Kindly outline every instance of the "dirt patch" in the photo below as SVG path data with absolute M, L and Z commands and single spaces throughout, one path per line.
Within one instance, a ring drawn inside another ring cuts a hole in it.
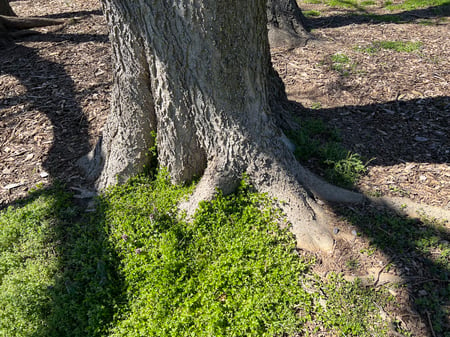
M 75 19 L 71 24 L 61 27 L 51 27 L 38 29 L 39 34 L 33 35 L 8 43 L 0 53 L 0 207 L 27 195 L 28 191 L 38 185 L 46 185 L 57 179 L 77 188 L 84 182 L 74 162 L 92 147 L 106 118 L 109 107 L 109 96 L 111 81 L 111 67 L 107 29 L 98 1 L 15 1 L 11 3 L 18 16 L 42 16 Z

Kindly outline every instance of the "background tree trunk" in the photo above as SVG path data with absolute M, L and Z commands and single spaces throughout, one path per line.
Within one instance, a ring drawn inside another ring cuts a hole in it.
M 11 16 L 16 16 L 16 15 L 12 9 L 9 3 L 9 0 L 0 0 L 0 15 Z
M 333 242 L 330 232 L 326 226 L 326 215 L 315 202 L 312 193 L 319 197 L 334 200 L 360 201 L 359 195 L 331 187 L 304 169 L 296 160 L 286 144 L 284 135 L 275 125 L 269 102 L 269 80 L 275 76 L 271 64 L 267 28 L 267 8 L 264 0 L 205 0 L 198 2 L 188 0 L 170 1 L 141 0 L 132 2 L 125 0 L 103 0 L 104 10 L 111 30 L 110 35 L 113 47 L 114 77 L 111 112 L 106 125 L 102 142 L 79 163 L 88 170 L 92 178 L 99 176 L 96 182 L 100 189 L 117 182 L 121 182 L 142 170 L 144 165 L 149 162 L 148 150 L 152 145 L 151 131 L 157 131 L 158 164 L 168 169 L 174 183 L 188 182 L 197 176 L 201 178 L 191 199 L 181 207 L 192 213 L 201 200 L 212 199 L 218 187 L 226 194 L 234 190 L 245 172 L 249 175 L 250 182 L 260 191 L 285 202 L 282 206 L 302 248 L 331 250 Z
M 310 37 L 308 31 L 307 32 L 306 20 L 297 4 L 296 0 L 267 0 L 267 12 L 268 22 L 269 38 L 270 44 L 272 48 L 278 48 L 282 47 L 287 48 L 293 48 L 303 46 Z

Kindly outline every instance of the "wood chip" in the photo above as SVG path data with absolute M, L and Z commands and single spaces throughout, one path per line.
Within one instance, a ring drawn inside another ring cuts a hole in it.
M 13 184 L 9 184 L 3 187 L 6 190 L 11 190 L 13 189 L 24 185 L 24 183 L 11 183 Z

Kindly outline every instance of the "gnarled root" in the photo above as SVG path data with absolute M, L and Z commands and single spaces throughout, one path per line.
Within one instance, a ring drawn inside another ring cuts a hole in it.
M 296 237 L 298 247 L 309 251 L 319 251 L 330 252 L 333 248 L 334 240 L 331 228 L 332 220 L 324 209 L 308 192 L 297 178 L 306 173 L 308 185 L 308 190 L 314 191 L 316 183 L 320 182 L 320 196 L 331 196 L 333 201 L 352 202 L 362 202 L 364 199 L 362 195 L 341 189 L 323 182 L 308 171 L 302 171 L 302 167 L 297 162 L 288 170 L 282 165 L 266 156 L 262 155 L 257 158 L 247 167 L 246 171 L 249 177 L 249 182 L 255 187 L 258 192 L 265 193 L 270 197 L 278 201 L 278 205 L 284 213 L 290 225 L 290 229 Z M 234 174 L 224 175 L 217 170 L 217 166 L 213 165 L 207 169 L 189 200 L 180 204 L 180 209 L 185 210 L 188 215 L 193 215 L 200 201 L 212 199 L 218 189 L 228 193 L 235 189 L 241 177 L 236 174 L 237 170 L 231 170 Z M 328 191 L 321 190 L 330 185 L 332 194 L 328 195 Z M 337 191 L 343 195 L 342 199 L 336 198 Z
M 297 173 L 295 169 L 300 165 L 295 161 L 289 170 L 278 163 L 274 163 L 264 172 L 254 171 L 249 173 L 253 179 L 258 190 L 279 201 L 279 206 L 284 213 L 288 222 L 291 226 L 290 229 L 296 237 L 298 247 L 309 251 L 320 251 L 329 252 L 333 249 L 334 239 L 330 229 L 331 223 L 331 217 L 326 213 L 324 209 L 308 192 L 292 172 Z
M 295 173 L 298 180 L 302 185 L 306 188 L 316 197 L 325 201 L 340 203 L 352 203 L 356 204 L 364 202 L 364 197 L 362 194 L 350 191 L 336 186 L 326 182 L 320 178 L 304 167 L 297 163 L 295 169 Z

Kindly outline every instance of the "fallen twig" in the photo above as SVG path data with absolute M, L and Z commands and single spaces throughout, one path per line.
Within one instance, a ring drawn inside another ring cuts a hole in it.
M 434 331 L 433 326 L 431 320 L 430 314 L 427 310 L 426 313 L 428 321 L 433 337 L 437 337 Z

